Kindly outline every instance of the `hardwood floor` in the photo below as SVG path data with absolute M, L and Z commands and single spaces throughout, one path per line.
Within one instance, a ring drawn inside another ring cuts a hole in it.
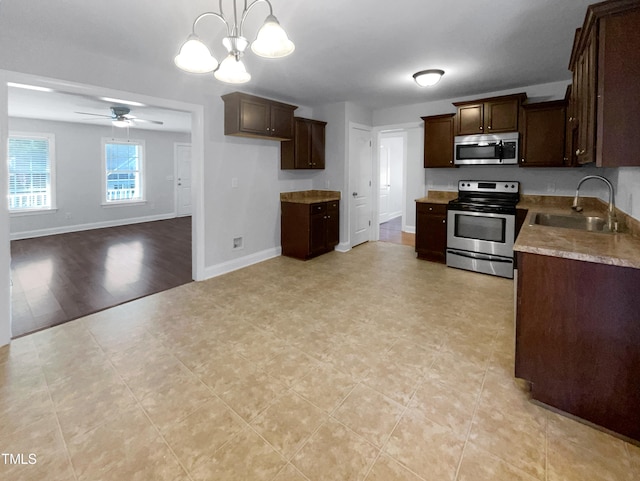
M 397 217 L 389 221 L 381 224 L 380 225 L 380 232 L 379 241 L 388 242 L 415 247 L 415 234 L 408 233 L 401 230 L 402 224 L 402 217 Z
M 20 240 L 11 242 L 12 300 L 12 333 L 14 337 L 55 325 L 138 298 L 188 283 L 192 280 L 191 261 L 191 217 L 181 218 Z

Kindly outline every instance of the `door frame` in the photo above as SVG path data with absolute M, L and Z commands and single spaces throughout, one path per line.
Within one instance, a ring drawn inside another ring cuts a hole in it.
M 204 233 L 205 229 L 204 214 L 204 105 L 195 104 L 109 88 L 0 69 L 0 164 L 7 166 L 8 108 L 8 82 L 34 85 L 79 95 L 100 96 L 135 99 L 143 103 L 169 109 L 180 110 L 191 113 L 192 180 L 192 276 L 194 280 L 205 280 Z M 10 229 L 8 207 L 7 182 L 2 180 L 0 187 L 0 346 L 11 343 L 11 279 L 10 256 Z M 6 171 L 0 176 L 6 180 Z
M 406 231 L 406 223 L 407 211 L 406 207 L 407 201 L 407 166 L 408 132 L 406 128 L 384 128 L 376 131 L 377 151 L 377 157 L 374 161 L 374 165 L 377 165 L 379 176 L 381 159 L 380 148 L 383 136 L 394 137 L 398 137 L 402 138 L 402 143 L 403 147 L 402 154 L 402 188 L 401 192 L 402 204 L 401 212 L 402 220 L 402 230 Z M 379 194 L 380 186 L 377 184 L 378 194 L 378 198 Z M 378 222 L 378 240 L 379 238 L 379 224 Z M 379 212 L 377 212 L 377 216 L 379 220 Z
M 394 124 L 378 126 L 373 129 L 374 144 L 376 152 L 373 164 L 374 166 L 374 176 L 379 176 L 380 159 L 379 158 L 379 146 L 381 142 L 381 135 L 389 133 L 396 132 L 403 137 L 403 154 L 402 173 L 403 177 L 402 198 L 402 230 L 409 233 L 415 233 L 415 226 L 409 229 L 406 224 L 407 215 L 408 189 L 407 191 L 408 181 L 407 177 L 408 173 L 408 161 L 409 163 L 408 152 L 409 146 L 408 144 L 409 130 L 418 128 L 423 125 L 418 122 L 411 122 L 413 123 Z M 377 198 L 379 197 L 379 184 L 373 185 L 374 191 L 371 195 Z M 377 219 L 379 216 L 379 209 L 377 203 L 373 214 Z M 379 225 L 376 231 L 375 240 L 379 240 Z

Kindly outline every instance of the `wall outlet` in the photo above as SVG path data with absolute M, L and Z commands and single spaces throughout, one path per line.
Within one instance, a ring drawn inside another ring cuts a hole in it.
M 233 249 L 235 250 L 242 249 L 243 247 L 243 237 L 241 236 L 239 237 L 237 237 L 233 238 Z

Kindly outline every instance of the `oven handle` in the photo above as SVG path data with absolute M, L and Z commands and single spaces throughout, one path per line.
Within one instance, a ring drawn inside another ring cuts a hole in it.
M 451 249 L 447 249 L 447 252 L 459 256 L 473 259 L 484 260 L 501 263 L 507 263 L 512 264 L 514 260 L 510 259 L 477 253 L 471 253 L 458 251 Z

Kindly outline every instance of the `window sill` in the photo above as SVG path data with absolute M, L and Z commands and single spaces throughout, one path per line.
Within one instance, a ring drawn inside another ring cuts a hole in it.
M 47 214 L 53 214 L 57 213 L 58 209 L 56 208 L 51 208 L 49 209 L 36 209 L 14 210 L 10 210 L 9 213 L 10 217 L 16 217 L 29 216 Z
M 132 202 L 124 201 L 118 202 L 102 203 L 101 206 L 105 208 L 118 207 L 123 207 L 132 206 L 143 205 L 147 204 L 147 200 L 143 200 L 139 201 L 130 201 Z

